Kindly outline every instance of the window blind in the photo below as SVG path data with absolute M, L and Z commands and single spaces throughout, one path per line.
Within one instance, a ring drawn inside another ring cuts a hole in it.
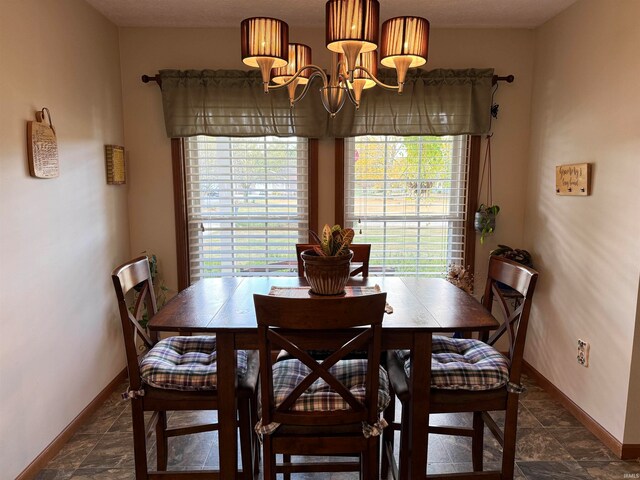
M 353 227 L 356 233 L 355 243 L 372 243 L 370 274 L 437 277 L 445 276 L 450 264 L 462 264 L 464 258 L 468 157 L 466 136 L 453 136 L 433 137 L 361 136 L 345 140 L 345 225 Z
M 192 283 L 205 277 L 267 275 L 297 275 L 295 245 L 308 239 L 308 195 L 307 140 L 295 137 L 236 138 L 197 136 L 185 139 L 185 166 L 190 274 Z

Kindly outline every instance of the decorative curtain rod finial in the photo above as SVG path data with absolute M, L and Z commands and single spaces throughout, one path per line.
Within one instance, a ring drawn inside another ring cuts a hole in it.
M 141 81 L 144 83 L 156 82 L 160 87 L 161 85 L 161 79 L 159 74 L 152 76 L 145 74 L 141 76 Z
M 515 78 L 514 75 L 511 74 L 506 76 L 502 76 L 494 75 L 492 79 L 492 84 L 495 85 L 500 81 L 504 81 L 508 83 L 513 83 Z

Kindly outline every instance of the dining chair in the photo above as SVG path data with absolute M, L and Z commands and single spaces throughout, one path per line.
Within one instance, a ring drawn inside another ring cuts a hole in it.
M 386 293 L 354 297 L 291 298 L 254 294 L 260 357 L 260 419 L 255 430 L 262 436 L 264 480 L 274 480 L 279 472 L 288 480 L 292 472 L 360 472 L 360 479 L 377 479 L 379 474 L 379 436 L 386 423 L 380 414 L 389 402 L 388 377 L 380 365 L 381 343 L 381 328 L 385 305 Z M 320 347 L 332 351 L 324 360 L 315 360 L 306 350 Z M 271 351 L 284 349 L 291 356 L 274 362 Z M 344 359 L 354 350 L 367 350 L 368 358 Z M 310 461 L 307 457 L 358 457 L 358 460 L 330 459 Z M 291 462 L 294 455 L 304 456 L 301 462 Z M 282 462 L 276 462 L 277 454 L 282 454 Z
M 366 278 L 369 274 L 369 265 L 371 248 L 371 244 L 351 244 L 349 248 L 353 251 L 354 255 L 351 261 L 352 264 L 362 264 L 350 272 L 350 276 L 355 276 L 359 274 Z M 298 277 L 304 277 L 304 263 L 301 257 L 301 253 L 306 250 L 314 248 L 314 244 L 296 244 L 296 250 L 298 269 Z
M 460 478 L 468 479 L 480 476 L 484 479 L 512 480 L 514 472 L 519 394 L 523 391 L 520 381 L 529 314 L 538 274 L 535 270 L 504 258 L 492 256 L 489 262 L 488 276 L 482 303 L 491 312 L 495 299 L 504 321 L 490 337 L 488 332 L 480 335 L 480 339 L 434 336 L 432 346 L 430 397 L 428 403 L 428 414 L 473 412 L 472 427 L 444 426 L 429 426 L 428 433 L 472 437 L 472 472 L 460 474 Z M 411 411 L 415 404 L 408 385 L 413 361 L 423 363 L 424 359 L 412 359 L 409 351 L 389 351 L 387 355 L 387 365 L 391 386 L 402 406 L 401 423 L 394 423 L 394 397 L 384 415 L 391 427 L 384 432 L 383 443 L 382 475 L 385 479 L 391 467 L 395 478 L 408 479 L 410 443 L 409 438 Z M 503 447 L 501 471 L 483 472 L 483 438 L 485 424 Z M 505 296 L 505 285 L 522 296 L 521 303 L 514 308 Z M 394 433 L 400 429 L 399 472 L 393 454 Z M 489 413 L 495 411 L 505 411 L 504 429 L 500 428 Z M 499 352 L 494 345 L 506 332 L 508 336 L 507 352 Z M 424 478 L 426 469 L 424 464 L 419 472 L 412 472 L 411 479 Z M 427 478 L 445 478 L 429 474 Z M 457 478 L 449 474 L 446 478 Z
M 123 396 L 131 401 L 134 445 L 135 475 L 137 480 L 167 477 L 168 449 L 168 438 L 175 436 L 217 430 L 217 424 L 183 426 L 178 428 L 167 428 L 167 411 L 196 411 L 217 409 L 216 336 L 174 336 L 158 341 L 157 334 L 150 335 L 141 322 L 144 317 L 148 322 L 158 311 L 147 257 L 142 256 L 115 268 L 111 274 L 117 298 L 123 332 L 129 379 L 129 388 Z M 252 428 L 257 416 L 257 397 L 258 357 L 257 352 L 238 351 L 236 360 L 238 373 L 237 391 L 242 467 L 242 478 L 251 479 L 259 472 L 259 449 Z M 147 464 L 147 439 L 155 428 L 156 437 L 157 471 L 149 471 Z M 171 479 L 212 478 L 212 471 L 171 471 Z M 153 413 L 145 426 L 145 411 Z M 127 299 L 133 303 L 130 308 Z

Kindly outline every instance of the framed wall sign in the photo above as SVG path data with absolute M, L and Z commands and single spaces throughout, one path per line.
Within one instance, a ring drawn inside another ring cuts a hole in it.
M 46 107 L 41 110 L 36 112 L 36 121 L 27 121 L 27 147 L 29 171 L 31 176 L 44 179 L 55 178 L 59 176 L 59 163 L 57 141 L 55 131 L 52 125 L 51 116 L 49 111 Z M 44 119 L 45 113 L 48 118 L 48 126 Z
M 124 147 L 115 145 L 105 145 L 106 172 L 107 180 L 107 184 L 118 185 L 125 184 L 126 182 L 125 162 L 124 153 Z
M 587 163 L 573 164 L 556 166 L 556 195 L 562 195 L 583 196 L 590 195 L 591 173 L 591 164 Z

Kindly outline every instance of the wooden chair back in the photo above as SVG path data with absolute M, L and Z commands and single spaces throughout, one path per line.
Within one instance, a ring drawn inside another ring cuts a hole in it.
M 361 263 L 361 265 L 350 272 L 350 276 L 355 276 L 359 274 L 366 278 L 369 273 L 369 265 L 371 248 L 371 244 L 353 244 L 349 247 L 353 252 L 353 257 L 351 261 L 353 263 Z M 298 267 L 298 277 L 304 277 L 304 263 L 301 257 L 301 253 L 306 250 L 314 248 L 314 244 L 296 244 L 296 251 Z
M 484 307 L 491 311 L 495 299 L 505 322 L 489 337 L 484 339 L 489 345 L 493 345 L 506 333 L 508 334 L 509 344 L 508 356 L 511 362 L 510 375 L 510 383 L 519 384 L 522 367 L 522 361 L 532 300 L 538 277 L 538 272 L 521 264 L 502 257 L 491 256 L 483 301 Z
M 255 294 L 254 299 L 258 326 L 263 426 L 275 422 L 286 425 L 309 426 L 345 425 L 361 422 L 375 423 L 378 415 L 377 407 L 379 383 L 379 370 L 381 347 L 381 328 L 384 312 L 386 293 L 365 296 L 299 299 Z M 273 381 L 273 362 L 271 351 L 285 349 L 293 359 L 297 359 L 309 368 L 310 372 L 278 407 L 274 404 Z M 368 352 L 365 402 L 358 401 L 329 371 L 331 367 L 351 353 L 364 350 Z M 328 412 L 302 412 L 292 410 L 294 403 L 316 380 L 321 378 L 349 405 L 350 409 Z M 332 352 L 322 361 L 314 360 L 307 351 L 316 348 Z
M 117 298 L 124 339 L 131 389 L 136 390 L 141 389 L 141 380 L 139 367 L 138 356 L 154 346 L 157 341 L 156 337 L 150 335 L 140 322 L 146 310 L 148 320 L 157 313 L 157 305 L 147 257 L 141 256 L 126 263 L 114 269 L 111 275 Z M 146 349 L 140 351 L 136 345 L 136 337 L 140 337 Z M 128 295 L 133 295 L 133 306 L 130 312 L 127 301 Z

